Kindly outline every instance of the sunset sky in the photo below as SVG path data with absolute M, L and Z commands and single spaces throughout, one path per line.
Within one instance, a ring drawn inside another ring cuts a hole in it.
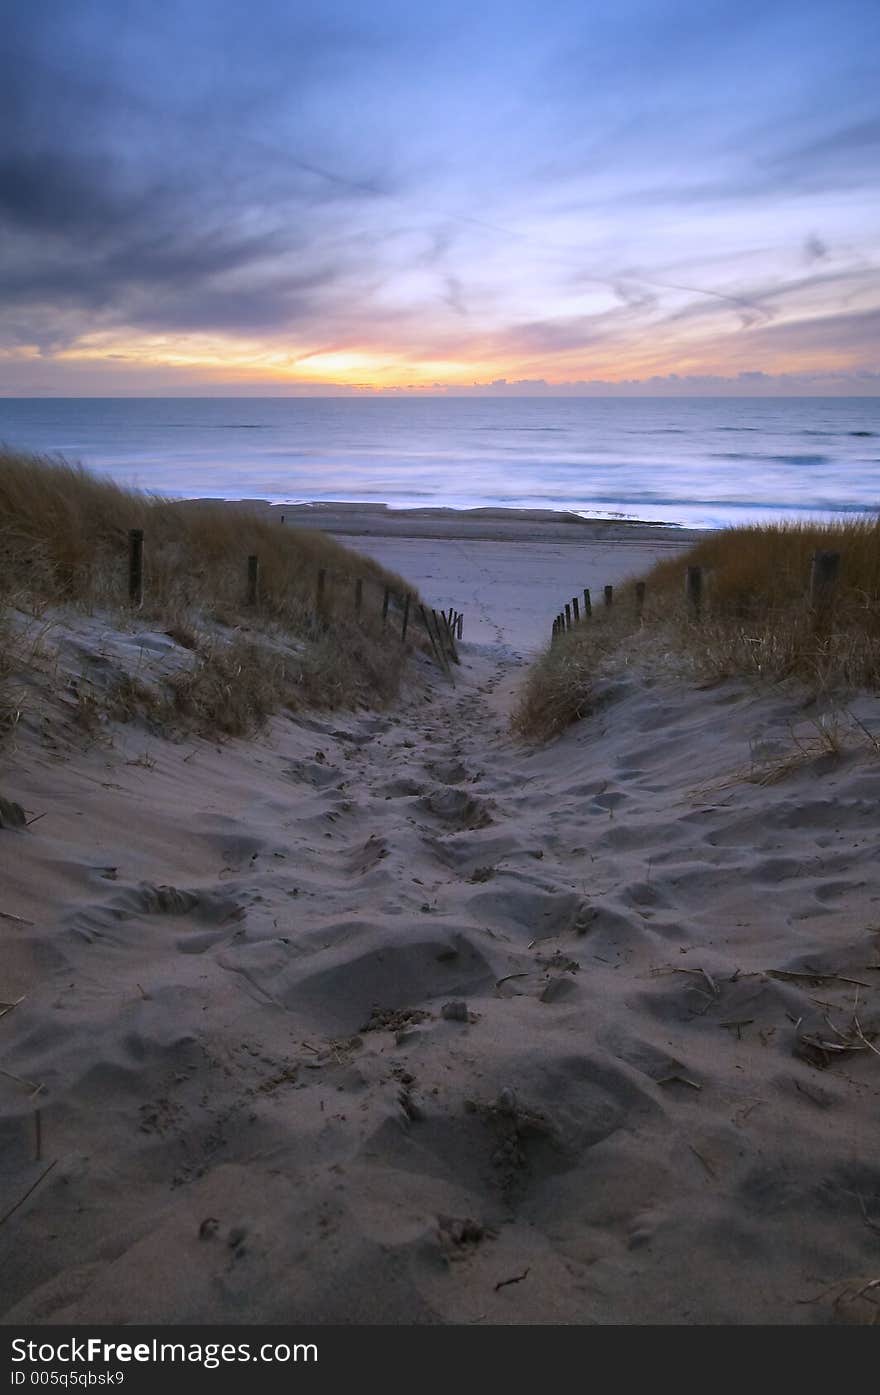
M 875 0 L 613 0 L 405 3 L 401 0 L 20 0 L 5 6 L 0 87 L 0 394 L 16 396 L 376 391 L 880 393 L 880 103 L 877 79 L 880 7 Z

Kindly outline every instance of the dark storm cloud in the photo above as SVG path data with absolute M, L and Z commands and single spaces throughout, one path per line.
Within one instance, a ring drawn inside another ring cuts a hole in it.
M 254 44 L 252 24 L 225 22 L 224 42 L 239 38 L 254 63 L 210 94 L 181 32 L 173 29 L 164 47 L 156 22 L 172 14 L 172 6 L 48 5 L 19 10 L 13 34 L 0 59 L 0 294 L 6 305 L 81 307 L 84 327 L 93 321 L 174 330 L 270 331 L 290 327 L 335 283 L 357 276 L 357 259 L 345 240 L 357 234 L 357 206 L 386 195 L 390 180 L 375 160 L 366 168 L 336 169 L 322 161 L 319 140 L 306 158 L 286 126 L 289 103 L 335 66 L 345 71 L 360 43 L 356 28 L 340 37 L 303 8 L 299 24 L 286 21 L 287 6 L 264 6 L 261 17 L 283 45 L 278 53 Z M 231 54 L 207 37 L 198 54 L 207 71 L 228 68 Z M 195 5 L 206 25 L 214 22 L 216 7 Z M 327 252 L 328 211 L 332 211 L 334 252 Z
M 126 211 L 120 199 L 107 184 L 107 169 L 101 161 L 72 153 L 45 150 L 27 154 L 7 149 L 0 160 L 0 217 L 7 228 L 17 228 L 37 235 L 54 233 L 61 223 L 70 235 L 105 236 L 108 231 L 126 219 Z

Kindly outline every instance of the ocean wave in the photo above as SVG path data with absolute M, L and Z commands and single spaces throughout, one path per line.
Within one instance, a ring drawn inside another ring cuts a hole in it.
M 819 465 L 831 463 L 831 458 L 825 455 L 815 454 L 772 454 L 732 452 L 710 452 L 711 458 L 734 460 L 749 460 L 757 463 L 764 462 L 799 465 Z
M 267 423 L 219 423 L 179 422 L 166 422 L 153 424 L 150 429 L 163 430 L 189 430 L 210 431 L 215 430 L 219 431 L 232 430 L 263 430 L 270 429 Z
M 803 436 L 826 439 L 841 439 L 850 437 L 865 438 L 872 438 L 878 435 L 877 432 L 869 430 L 852 430 L 836 432 L 827 430 L 816 430 L 806 429 L 799 433 Z
M 830 457 L 820 454 L 789 454 L 787 455 L 773 455 L 757 457 L 756 458 L 784 464 L 818 465 L 831 463 Z

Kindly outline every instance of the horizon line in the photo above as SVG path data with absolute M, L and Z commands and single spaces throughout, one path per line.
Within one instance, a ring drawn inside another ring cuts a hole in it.
M 220 400 L 259 400 L 282 401 L 323 400 L 489 400 L 493 401 L 516 400 L 540 401 L 683 400 L 705 401 L 712 400 L 766 401 L 773 400 L 880 400 L 880 387 L 874 392 L 768 392 L 764 393 L 728 392 L 681 392 L 560 393 L 425 392 L 395 390 L 294 393 L 183 393 L 179 392 L 105 393 L 7 393 L 0 390 L 0 401 L 102 401 L 181 400 L 203 401 Z

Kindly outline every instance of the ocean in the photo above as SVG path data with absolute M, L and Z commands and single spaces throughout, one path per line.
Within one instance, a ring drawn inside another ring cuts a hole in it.
M 333 500 L 384 502 L 393 507 L 419 506 L 544 508 L 575 511 L 586 516 L 640 518 L 700 527 L 788 517 L 823 517 L 880 509 L 880 398 L 349 398 L 0 399 L 0 441 L 11 447 L 64 456 L 129 485 L 176 497 L 263 498 L 278 502 Z

